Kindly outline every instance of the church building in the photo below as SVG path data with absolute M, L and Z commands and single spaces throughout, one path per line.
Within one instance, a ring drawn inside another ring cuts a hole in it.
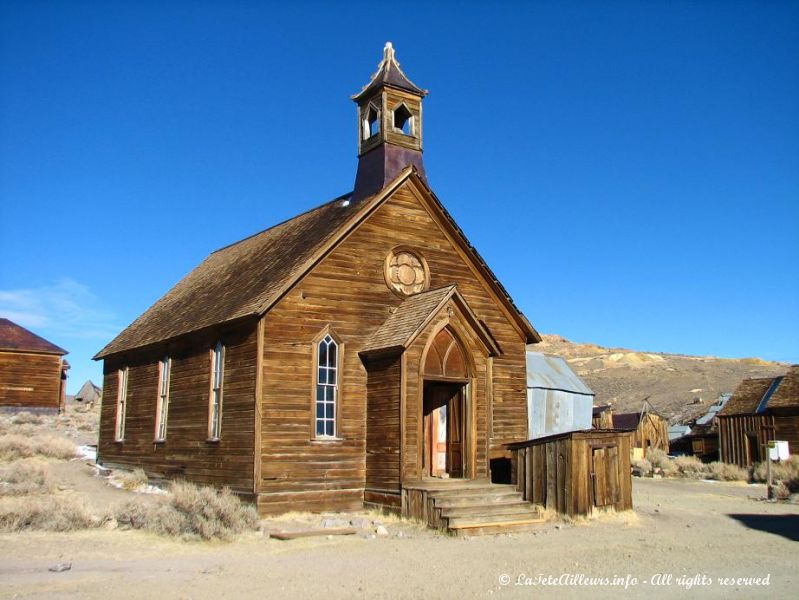
M 509 459 L 507 444 L 528 439 L 526 346 L 541 338 L 428 185 L 423 160 L 423 102 L 427 93 L 403 74 L 390 42 L 372 80 L 352 98 L 357 106 L 358 164 L 353 191 L 211 254 L 95 356 L 105 364 L 98 461 L 107 466 L 143 467 L 152 477 L 182 477 L 193 482 L 228 487 L 266 514 L 295 510 L 344 510 L 376 505 L 412 513 L 408 503 L 421 501 L 408 491 L 456 486 L 475 490 L 509 486 L 490 486 L 493 466 Z M 527 509 L 507 510 L 511 522 L 523 524 Z

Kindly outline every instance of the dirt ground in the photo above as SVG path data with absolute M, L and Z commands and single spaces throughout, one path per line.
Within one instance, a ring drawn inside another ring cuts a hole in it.
M 799 581 L 797 553 L 799 537 L 799 505 L 764 503 L 764 486 L 735 483 L 635 479 L 634 490 L 635 514 L 610 516 L 587 522 L 548 522 L 533 533 L 465 539 L 447 537 L 386 518 L 389 536 L 373 538 L 365 535 L 280 541 L 249 533 L 231 543 L 178 542 L 138 531 L 98 530 L 62 534 L 42 533 L 0 534 L 0 598 L 106 598 L 109 594 L 126 598 L 434 598 L 500 597 L 617 598 L 622 597 L 795 598 Z M 768 578 L 759 585 L 718 579 L 743 577 Z M 71 561 L 71 570 L 58 573 L 47 571 L 52 565 Z M 65 482 L 74 481 L 68 471 L 79 466 L 61 472 Z M 116 490 L 102 497 L 112 502 Z

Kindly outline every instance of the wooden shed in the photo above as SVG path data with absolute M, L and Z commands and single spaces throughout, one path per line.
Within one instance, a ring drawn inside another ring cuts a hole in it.
M 632 509 L 632 486 L 630 462 L 630 445 L 634 433 L 628 431 L 591 429 L 566 433 L 507 445 L 512 453 L 512 482 L 527 501 L 570 516 L 587 515 L 613 508 L 618 511 Z
M 63 358 L 67 351 L 5 318 L 0 318 L 0 410 L 10 411 L 59 412 L 64 406 L 67 372 L 69 365 Z
M 651 449 L 656 448 L 668 453 L 669 449 L 668 421 L 653 410 L 649 402 L 644 401 L 641 412 L 612 414 L 613 428 L 633 432 L 631 446 L 633 458 L 645 458 L 647 453 Z
M 766 444 L 772 440 L 783 440 L 788 442 L 790 454 L 799 453 L 799 365 L 793 365 L 784 376 L 772 378 L 759 378 L 745 379 L 736 389 L 731 398 L 717 416 L 720 461 L 747 467 L 764 459 L 766 455 Z

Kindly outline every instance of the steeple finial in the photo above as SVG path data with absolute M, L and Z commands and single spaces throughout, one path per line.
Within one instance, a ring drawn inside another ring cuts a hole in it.
M 384 54 L 383 61 L 385 62 L 396 61 L 393 46 L 391 42 L 387 41 L 384 47 Z
M 427 95 L 427 91 L 420 88 L 411 82 L 401 69 L 392 43 L 389 40 L 385 45 L 383 51 L 383 57 L 370 81 L 363 88 L 360 92 L 351 97 L 356 103 L 360 103 L 365 97 L 378 88 L 382 86 L 387 86 L 406 91 L 423 97 Z

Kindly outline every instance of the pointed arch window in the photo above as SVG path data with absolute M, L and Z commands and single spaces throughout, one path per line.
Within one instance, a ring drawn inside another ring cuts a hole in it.
M 403 102 L 393 110 L 393 124 L 395 129 L 400 131 L 407 136 L 414 136 L 414 116 L 405 104 Z
M 219 440 L 221 433 L 222 401 L 223 393 L 225 349 L 221 341 L 218 341 L 211 351 L 211 386 L 209 400 L 209 410 L 208 437 L 209 441 L 215 441 Z
M 366 140 L 378 134 L 380 130 L 380 109 L 373 104 L 369 104 L 364 113 L 362 124 L 362 139 Z
M 169 389 L 171 373 L 171 366 L 172 362 L 170 356 L 165 356 L 159 363 L 159 380 L 156 413 L 155 442 L 163 442 L 166 438 L 169 396 Z
M 316 358 L 315 371 L 314 422 L 314 434 L 316 438 L 337 438 L 337 428 L 340 370 L 340 345 L 330 333 L 326 333 L 323 337 L 316 342 L 315 354 Z

